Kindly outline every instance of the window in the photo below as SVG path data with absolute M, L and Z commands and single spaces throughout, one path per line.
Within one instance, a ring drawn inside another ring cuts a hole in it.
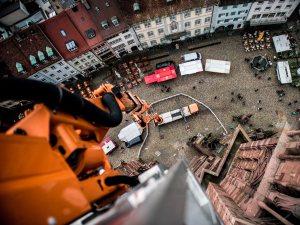
M 197 26 L 201 25 L 201 19 L 197 19 L 199 20 L 195 20 L 195 26 Z
M 141 29 L 140 25 L 135 25 L 134 28 L 136 30 L 140 30 Z
M 224 20 L 219 20 L 218 23 L 224 23 Z
M 86 29 L 85 33 L 88 38 L 91 39 L 96 36 L 94 30 L 91 28 L 87 30 Z
M 84 64 L 87 66 L 88 66 L 92 65 L 88 62 Z
M 63 66 L 65 64 L 62 62 L 57 63 L 61 66 Z
M 130 34 L 128 34 L 123 37 L 126 39 L 128 39 L 132 37 L 132 35 Z
M 235 15 L 236 12 L 231 12 L 231 15 Z
M 238 21 L 238 18 L 234 18 L 234 21 Z
M 239 6 L 237 5 L 233 5 L 233 8 L 237 8 Z
M 95 59 L 94 59 L 90 62 L 95 63 L 98 61 Z
M 165 38 L 161 38 L 160 41 L 162 43 L 166 43 L 167 42 Z
M 63 71 L 59 70 L 58 69 L 57 73 L 61 73 Z
M 86 58 L 90 59 L 93 58 L 93 55 L 90 55 Z
M 266 6 L 265 11 L 269 11 L 271 8 L 272 7 L 267 7 Z
M 264 14 L 263 13 L 262 18 L 268 18 L 269 14 Z
M 243 17 L 239 17 L 238 20 L 243 20 Z
M 219 17 L 225 17 L 226 15 L 226 13 L 223 13 L 219 14 Z
M 67 66 L 64 68 L 67 70 L 71 69 Z
M 243 3 L 243 7 L 247 7 L 248 5 L 248 3 L 244 4 Z
M 283 12 L 281 13 L 277 13 L 276 17 L 281 17 L 285 15 L 286 13 L 287 12 Z
M 57 68 L 54 66 L 49 67 L 53 70 L 55 70 Z
M 152 31 L 148 32 L 147 31 L 148 37 L 154 37 L 154 32 Z
M 145 42 L 141 43 L 141 44 L 143 48 L 147 48 L 148 46 L 147 42 Z
M 284 3 L 286 1 L 284 0 L 279 0 L 279 3 Z
M 60 31 L 63 37 L 66 37 L 67 36 L 64 30 L 62 30 Z
M 148 22 L 144 23 L 145 28 L 147 28 L 151 27 L 151 22 Z
M 101 24 L 104 30 L 109 30 L 110 28 L 107 21 L 105 20 L 101 22 Z
M 186 33 L 186 37 L 190 37 L 191 35 L 191 31 L 187 31 Z
M 229 19 L 228 18 L 228 22 L 233 22 L 233 18 Z
M 247 12 L 244 10 L 240 11 L 239 10 L 238 14 L 245 14 Z
M 270 13 L 269 16 L 269 18 L 275 17 L 276 13 Z
M 88 55 L 89 53 L 90 52 L 86 52 L 85 54 L 84 52 L 84 55 Z
M 138 37 L 140 40 L 145 39 L 144 34 L 138 34 Z
M 57 77 L 56 80 L 61 80 L 61 78 L 59 77 Z
M 185 12 L 184 14 L 184 18 L 187 18 L 191 16 L 191 12 Z
M 210 23 L 211 19 L 211 17 L 206 17 L 205 20 L 205 24 Z
M 41 81 L 45 82 L 47 80 L 44 78 L 42 78 Z
M 170 18 L 171 21 L 176 20 L 176 15 L 171 15 Z
M 111 20 L 114 25 L 115 26 L 119 26 L 119 24 L 118 20 L 116 16 L 113 16 L 111 19 Z
M 135 42 L 133 38 L 132 40 L 130 40 L 126 43 L 128 43 L 128 45 L 134 44 L 132 43 L 136 43 Z
M 221 9 L 223 10 L 227 10 L 227 8 L 229 7 L 225 6 Z
M 65 74 L 62 76 L 67 77 L 70 75 Z
M 212 12 L 212 7 L 208 7 L 207 9 L 206 7 L 206 13 L 211 12 Z
M 37 75 L 34 75 L 35 78 L 39 78 L 40 76 L 36 74 Z
M 282 6 L 277 6 L 276 5 L 275 10 L 279 10 L 281 7 Z
M 159 35 L 163 35 L 164 33 L 164 29 L 162 28 L 160 29 L 158 29 L 158 33 Z
M 50 71 L 46 70 L 43 70 L 44 73 L 48 73 Z
M 118 43 L 123 41 L 121 40 L 123 39 L 120 38 L 116 39 L 108 43 L 111 45 L 117 44 Z
M 71 74 L 77 73 L 73 70 L 69 72 L 73 73 Z
M 51 77 L 55 77 L 55 75 L 53 74 L 48 75 Z
M 273 4 L 274 2 L 274 0 L 271 0 L 267 3 L 269 4 Z
M 77 66 L 80 64 L 80 61 L 79 63 L 78 61 L 73 64 Z
M 110 6 L 110 5 L 107 1 L 105 4 L 108 9 Z
M 97 12 L 101 12 L 100 11 L 99 7 L 95 7 L 95 11 Z
M 151 46 L 157 45 L 157 44 L 156 40 L 151 40 L 153 41 L 150 41 Z
M 44 4 L 48 2 L 48 0 L 42 0 L 42 1 Z
M 225 23 L 229 22 L 229 19 L 225 19 Z
M 79 69 L 82 69 L 86 66 L 81 65 L 80 67 L 79 65 Z
M 177 32 L 178 30 L 178 23 L 174 21 L 172 22 L 170 28 L 171 26 L 171 32 Z
M 295 2 L 295 0 L 289 0 L 289 2 Z
M 204 33 L 208 33 L 209 31 L 209 27 L 205 27 L 204 29 Z
M 50 9 L 48 10 L 53 10 L 52 6 L 47 7 Z
M 191 27 L 191 23 L 190 22 L 186 22 L 185 24 L 185 28 L 190 28 Z
M 258 5 L 262 5 L 263 3 L 263 1 L 260 1 L 256 4 Z
M 162 24 L 162 20 L 160 19 L 156 19 L 156 25 L 158 25 Z
M 292 5 L 286 5 L 285 9 L 290 9 Z
M 87 60 L 85 58 L 80 61 L 82 62 L 86 62 Z
M 202 8 L 197 9 L 195 10 L 195 14 L 198 15 L 202 14 Z
M 72 52 L 78 49 L 78 48 L 73 40 L 68 42 L 67 41 L 66 46 L 70 53 L 71 52 Z
M 84 19 L 85 18 L 81 17 L 81 20 L 84 21 Z
M 252 18 L 252 19 L 256 19 L 260 18 L 261 15 L 259 14 L 255 14 L 257 15 L 253 15 Z
M 261 8 L 255 8 L 254 12 L 260 11 Z
M 195 31 L 195 35 L 200 35 L 201 33 L 201 29 L 196 29 Z

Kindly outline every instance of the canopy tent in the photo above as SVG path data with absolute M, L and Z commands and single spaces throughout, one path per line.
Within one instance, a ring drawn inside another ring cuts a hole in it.
M 180 72 L 182 77 L 183 76 L 193 74 L 201 72 L 203 72 L 203 70 L 202 61 L 200 60 L 197 60 L 193 61 L 185 63 L 180 63 L 179 66 Z
M 290 41 L 289 43 L 288 36 L 286 35 L 281 35 L 273 37 L 273 40 L 277 54 L 279 52 L 282 52 L 292 50 L 290 46 Z
M 231 63 L 230 61 L 216 60 L 211 59 L 207 59 L 206 61 L 205 70 L 206 71 L 210 72 L 223 73 L 229 74 L 230 73 L 230 69 Z
M 177 77 L 174 67 L 175 66 L 169 66 L 155 71 L 155 74 L 144 77 L 146 85 L 147 84 L 155 82 L 159 83 L 168 80 L 173 79 Z
M 277 62 L 276 71 L 278 79 L 279 80 L 281 84 L 292 83 L 292 79 L 290 69 L 288 62 L 289 61 L 280 61 L 282 62 Z

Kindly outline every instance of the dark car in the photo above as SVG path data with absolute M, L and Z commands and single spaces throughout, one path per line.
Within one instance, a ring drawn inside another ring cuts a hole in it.
M 164 62 L 163 62 L 156 64 L 156 68 L 157 70 L 163 68 L 171 66 L 174 66 L 175 68 L 175 63 L 172 61 L 166 61 Z
M 128 148 L 129 148 L 137 144 L 142 142 L 142 140 L 141 136 L 139 136 L 135 138 L 128 142 L 125 142 L 125 146 Z

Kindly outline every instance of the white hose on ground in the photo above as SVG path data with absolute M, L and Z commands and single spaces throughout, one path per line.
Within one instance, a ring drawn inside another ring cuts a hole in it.
M 154 102 L 149 105 L 150 107 L 155 104 L 165 100 L 167 100 L 174 97 L 182 95 L 190 98 L 197 102 L 205 107 L 210 110 L 210 111 L 215 117 L 222 127 L 226 133 L 227 134 L 228 132 L 227 131 L 221 122 L 212 110 L 207 106 L 203 103 L 188 95 L 182 93 L 178 93 L 180 94 L 173 95 L 159 100 Z M 145 142 L 148 136 L 148 127 L 147 125 L 146 131 L 146 135 L 143 142 L 142 141 L 142 145 L 140 147 L 137 158 L 139 158 L 141 150 L 142 149 Z M 148 114 L 146 111 L 146 115 Z

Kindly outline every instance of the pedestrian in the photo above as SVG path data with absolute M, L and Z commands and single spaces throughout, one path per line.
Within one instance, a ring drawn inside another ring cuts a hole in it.
M 279 101 L 281 102 L 282 100 L 280 97 Z
M 271 77 L 266 78 L 269 80 L 271 80 Z
M 165 88 L 167 88 L 167 86 L 165 85 L 161 85 Z
M 217 99 L 217 96 L 215 96 L 214 99 Z
M 253 125 L 253 123 L 250 123 L 251 128 Z
M 259 76 L 258 79 L 261 79 L 261 76 Z
M 296 115 L 296 112 L 291 113 L 294 115 Z
M 193 90 L 194 89 L 197 87 L 193 86 Z
M 243 105 L 245 105 L 245 101 L 244 100 Z
M 166 90 L 166 92 L 169 92 L 170 91 L 170 87 L 169 86 Z
M 231 102 L 235 101 L 234 100 L 234 98 L 231 98 Z
M 246 59 L 245 57 L 245 61 L 248 62 L 251 60 L 247 58 Z
M 235 116 L 233 116 L 233 121 L 235 121 Z
M 298 100 L 295 100 L 294 103 L 298 103 Z
M 235 127 L 231 126 L 230 125 L 230 129 L 233 129 Z
M 127 118 L 126 120 L 125 118 L 125 122 L 128 122 Z
M 259 91 L 257 90 L 259 89 L 255 89 L 255 92 Z
M 254 76 L 255 77 L 257 77 L 259 75 L 255 73 Z
M 262 108 L 258 108 L 258 110 L 262 110 Z
M 258 103 L 261 103 L 261 100 L 258 100 Z
M 288 105 L 289 107 L 291 104 L 291 102 L 289 102 Z
M 161 92 L 164 92 L 163 88 L 162 90 L 161 88 Z
M 231 92 L 231 95 L 234 95 L 234 92 Z

